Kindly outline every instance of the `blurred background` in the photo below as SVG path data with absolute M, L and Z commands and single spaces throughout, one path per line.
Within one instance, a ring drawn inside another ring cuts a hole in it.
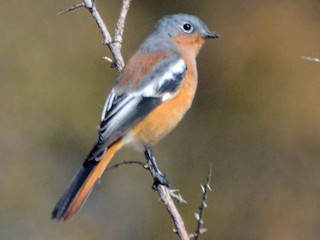
M 192 108 L 178 128 L 154 148 L 161 169 L 167 173 L 172 188 L 179 188 L 188 205 L 178 205 L 189 232 L 195 229 L 194 213 L 198 210 L 201 196 L 200 183 L 205 182 L 210 164 L 212 167 L 212 191 L 209 196 L 204 221 L 208 232 L 200 239 L 282 239 L 320 239 L 320 64 L 302 60 L 301 56 L 320 56 L 320 2 L 316 0 L 295 1 L 213 0 L 192 1 L 142 0 L 133 2 L 128 15 L 124 38 L 123 55 L 127 60 L 162 15 L 180 12 L 196 14 L 212 29 L 222 35 L 222 39 L 208 41 L 198 58 L 199 88 Z M 0 193 L 0 239 L 68 240 L 101 239 L 177 239 L 172 232 L 173 224 L 157 195 L 151 188 L 152 180 L 148 172 L 135 165 L 121 167 L 104 175 L 81 211 L 71 222 L 59 223 L 51 220 L 51 211 L 95 141 L 101 112 L 101 107 L 118 73 L 101 57 L 111 55 L 103 45 L 100 33 L 89 13 L 82 9 L 60 16 L 55 15 L 78 1 L 32 1 L 2 1 L 0 12 Z M 97 1 L 97 6 L 112 33 L 121 5 L 120 0 L 108 1 Z M 113 163 L 125 160 L 144 160 L 143 155 L 125 148 L 116 156 Z

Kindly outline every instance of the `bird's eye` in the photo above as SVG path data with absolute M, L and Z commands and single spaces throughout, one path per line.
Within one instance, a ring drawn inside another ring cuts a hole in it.
M 184 25 L 183 23 L 182 30 L 186 33 L 192 33 L 194 29 L 194 27 L 189 23 L 185 23 Z

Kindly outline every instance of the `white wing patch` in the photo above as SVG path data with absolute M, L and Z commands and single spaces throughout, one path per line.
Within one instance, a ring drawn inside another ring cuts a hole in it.
M 179 58 L 178 61 L 173 62 L 167 66 L 165 67 L 165 71 L 163 72 L 155 72 L 153 77 L 152 74 L 150 77 L 155 79 L 155 81 L 151 82 L 153 83 L 148 85 L 143 89 L 141 90 L 144 97 L 161 97 L 162 101 L 165 101 L 169 99 L 175 95 L 173 92 L 164 90 L 164 88 L 161 92 L 161 88 L 171 83 L 173 85 L 177 85 L 181 79 L 176 76 L 180 75 L 184 74 L 184 73 L 186 69 L 186 65 L 183 59 Z M 159 75 L 161 76 L 156 76 Z

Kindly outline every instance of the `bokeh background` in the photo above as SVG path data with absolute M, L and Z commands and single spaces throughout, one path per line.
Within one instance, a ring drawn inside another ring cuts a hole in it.
M 210 165 L 212 165 L 212 189 L 205 214 L 205 226 L 209 230 L 201 239 L 282 239 L 320 239 L 320 64 L 302 60 L 301 56 L 320 56 L 320 2 L 316 0 L 295 1 L 289 0 L 278 1 L 230 0 L 218 1 L 206 0 L 196 1 L 143 0 L 134 1 L 128 15 L 124 39 L 123 53 L 126 60 L 135 50 L 159 18 L 170 13 L 185 12 L 197 15 L 205 21 L 209 27 L 222 35 L 221 39 L 207 42 L 198 58 L 199 86 L 193 108 L 174 132 L 153 149 L 162 168 L 167 174 L 173 188 L 178 188 L 189 204 L 179 206 L 189 232 L 195 229 L 194 215 L 201 199 L 200 183 L 205 180 Z M 82 9 L 57 17 L 58 12 L 78 2 L 75 1 L 31 1 L 1 1 L 0 13 L 0 239 L 66 240 L 105 239 L 175 239 L 170 218 L 151 187 L 152 182 L 149 173 L 134 165 L 122 167 L 104 174 L 101 185 L 97 185 L 81 212 L 71 221 L 60 223 L 50 220 L 51 210 L 95 141 L 102 105 L 117 75 L 101 57 L 111 55 L 101 43 L 101 35 L 89 13 Z M 121 0 L 98 1 L 97 6 L 112 32 L 120 9 Z M 125 160 L 143 160 L 143 155 L 126 148 L 116 155 L 114 162 Z

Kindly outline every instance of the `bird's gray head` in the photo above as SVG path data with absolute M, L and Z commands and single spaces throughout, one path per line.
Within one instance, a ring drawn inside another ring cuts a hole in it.
M 154 32 L 155 32 L 161 35 L 166 35 L 173 38 L 183 35 L 188 35 L 197 34 L 204 38 L 217 38 L 220 36 L 216 33 L 210 31 L 205 23 L 197 17 L 192 15 L 186 14 L 175 14 L 166 16 L 159 21 L 155 28 Z
M 177 48 L 181 50 L 184 49 L 192 52 L 195 54 L 197 54 L 203 44 L 205 39 L 214 38 L 219 38 L 218 34 L 209 30 L 206 24 L 197 17 L 192 15 L 179 13 L 181 14 L 168 15 L 159 20 L 150 36 L 146 40 L 140 47 L 140 51 L 144 52 L 157 51 L 163 51 L 169 49 L 173 50 Z

